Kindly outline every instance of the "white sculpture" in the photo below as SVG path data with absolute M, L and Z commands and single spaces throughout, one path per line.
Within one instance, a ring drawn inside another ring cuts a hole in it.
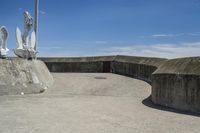
M 22 36 L 20 29 L 17 26 L 16 32 L 16 36 L 18 48 L 14 50 L 14 52 L 18 57 L 30 59 L 35 58 L 37 53 L 35 50 L 36 40 L 36 35 L 34 30 L 31 34 L 31 36 L 29 39 L 29 33 L 33 25 L 33 20 L 30 14 L 26 11 L 25 13 L 24 11 L 24 31 Z
M 9 50 L 7 47 L 8 32 L 5 26 L 1 26 L 3 27 L 0 27 L 0 56 L 1 58 L 5 58 L 7 54 L 7 53 Z

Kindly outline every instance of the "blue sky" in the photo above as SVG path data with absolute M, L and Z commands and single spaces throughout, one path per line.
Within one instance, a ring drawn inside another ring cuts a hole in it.
M 104 55 L 114 55 L 118 54 L 142 56 L 148 56 L 172 58 L 190 56 L 200 56 L 200 0 L 40 0 L 39 33 L 39 56 L 81 56 Z M 8 43 L 8 47 L 11 51 L 10 53 L 12 56 L 12 49 L 16 48 L 15 30 L 18 25 L 23 32 L 23 11 L 28 10 L 34 17 L 34 0 L 1 0 L 0 13 L 0 25 L 5 25 L 9 31 L 10 34 Z

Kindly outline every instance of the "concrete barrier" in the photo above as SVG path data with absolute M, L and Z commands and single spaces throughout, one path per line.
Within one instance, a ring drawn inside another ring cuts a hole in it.
M 114 61 L 115 56 L 105 56 L 101 57 L 88 57 L 70 58 L 38 58 L 41 60 L 45 62 L 48 68 L 51 72 L 83 72 L 81 73 L 88 72 L 110 72 L 110 63 L 113 59 Z
M 196 112 L 200 112 L 200 57 L 195 57 L 197 58 L 186 58 L 169 60 L 167 61 L 162 65 L 153 73 L 152 80 L 152 101 L 156 104 L 157 104 L 182 110 Z
M 43 61 L 44 61 L 51 72 L 100 72 L 98 73 L 105 72 L 112 72 L 118 74 L 129 76 L 136 78 L 141 79 L 150 83 L 151 81 L 151 74 L 156 70 L 158 66 L 162 64 L 166 59 L 156 58 L 141 57 L 125 56 L 103 56 L 101 57 L 90 57 L 70 58 L 38 58 Z
M 166 61 L 166 59 L 158 58 L 139 57 L 124 56 L 116 56 L 115 60 L 111 63 L 111 68 L 113 72 L 114 73 L 128 76 L 133 77 L 139 79 L 140 79 L 149 83 L 151 83 L 151 75 L 160 65 Z
M 129 76 L 135 78 L 140 79 L 149 83 L 152 85 L 152 99 L 153 103 L 177 109 L 196 112 L 200 112 L 200 57 L 192 58 L 187 58 L 168 60 L 166 59 L 156 58 L 140 57 L 126 56 L 105 56 L 101 57 L 92 57 L 70 58 L 39 58 L 44 61 L 51 72 L 111 72 L 122 75 Z
M 141 79 L 148 82 L 151 82 L 151 74 L 155 71 L 157 67 L 165 61 L 165 59 L 153 58 L 138 57 L 124 56 L 103 56 L 99 57 L 91 57 L 69 58 L 38 58 L 45 62 L 46 66 L 43 63 L 43 62 L 36 60 L 31 61 L 17 58 L 13 58 L 1 60 L 0 71 L 0 77 L 1 75 L 0 84 L 0 95 L 8 94 L 8 95 L 24 93 L 26 94 L 37 93 L 43 91 L 45 87 L 49 87 L 53 80 L 48 70 L 49 69 L 52 72 L 101 72 L 99 73 L 106 72 L 112 72 L 118 74 L 129 76 L 136 78 Z

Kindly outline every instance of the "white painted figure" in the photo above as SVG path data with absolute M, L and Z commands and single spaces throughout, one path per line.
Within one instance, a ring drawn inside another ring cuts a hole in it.
M 16 36 L 18 48 L 14 50 L 15 54 L 19 57 L 24 58 L 31 59 L 35 58 L 37 53 L 34 48 L 36 44 L 36 38 L 35 31 L 32 31 L 31 35 L 29 38 L 29 33 L 31 29 L 33 26 L 33 20 L 30 14 L 26 11 L 25 13 L 24 11 L 24 29 L 23 36 L 19 28 L 17 26 L 16 32 Z
M 1 26 L 3 27 L 0 27 L 0 56 L 1 58 L 5 58 L 7 56 L 7 52 L 10 50 L 7 48 L 8 32 L 5 26 Z
M 25 11 L 24 14 L 24 27 L 23 40 L 24 46 L 25 48 L 28 44 L 28 38 L 29 40 L 28 36 L 29 32 L 31 29 L 33 25 L 33 20 L 30 14 L 28 13 L 30 12 Z

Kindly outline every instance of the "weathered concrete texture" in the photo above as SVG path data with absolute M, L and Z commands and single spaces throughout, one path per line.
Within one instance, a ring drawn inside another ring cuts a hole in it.
M 182 74 L 187 75 L 185 74 L 192 75 L 200 75 L 200 57 L 189 57 L 187 58 L 180 58 L 176 59 L 168 60 L 163 63 L 162 64 L 156 71 L 155 73 L 158 74 L 166 73 L 171 74 Z
M 150 95 L 151 86 L 143 81 L 123 76 L 107 73 L 54 73 L 55 84 L 47 91 L 38 95 L 12 96 L 0 96 L 0 133 L 199 133 L 200 129 L 199 122 L 200 124 L 200 118 L 195 116 L 171 112 L 153 108 L 143 105 L 143 100 Z M 95 77 L 105 77 L 105 79 L 98 79 Z
M 83 72 L 81 73 L 88 72 L 110 72 L 110 62 L 114 60 L 115 56 L 104 56 L 100 57 L 82 57 L 60 58 L 55 58 L 57 57 L 51 58 L 38 58 L 41 60 L 45 62 L 48 68 L 51 72 Z
M 124 75 L 132 77 L 139 79 L 140 79 L 149 83 L 151 83 L 151 74 L 158 68 L 154 66 L 152 66 L 141 64 L 130 63 L 122 62 L 118 62 L 114 61 L 116 62 L 112 62 L 112 72 L 117 74 Z
M 140 79 L 149 83 L 151 83 L 151 74 L 161 65 L 166 61 L 166 59 L 158 58 L 154 58 L 140 57 L 122 56 L 116 56 L 115 60 L 111 63 L 111 68 L 113 73 L 124 75 L 132 77 L 139 79 Z
M 152 101 L 156 104 L 164 105 L 165 106 L 183 110 L 198 112 L 200 112 L 200 57 L 195 57 L 197 58 L 189 58 L 175 59 L 167 61 L 162 65 L 153 73 L 152 86 Z
M 96 62 L 73 62 L 69 63 L 63 62 L 56 62 L 52 63 L 52 62 L 50 63 L 48 63 L 50 62 L 46 63 L 48 68 L 51 72 L 103 72 L 103 62 L 98 61 Z
M 43 60 L 42 61 L 50 63 L 50 62 L 54 63 L 55 62 L 62 62 L 66 63 L 77 62 L 90 62 L 105 61 L 111 61 L 115 59 L 117 57 L 115 56 L 98 56 L 94 57 L 40 57 L 39 59 Z
M 158 67 L 164 63 L 167 59 L 163 58 L 146 57 L 128 56 L 125 56 L 119 55 L 115 57 L 114 61 L 121 62 L 131 63 L 136 64 L 141 64 L 145 65 Z
M 2 60 L 1 58 L 0 63 L 0 95 L 9 95 L 28 94 L 37 93 L 42 92 L 53 84 L 53 78 L 49 72 L 46 66 L 42 61 L 36 60 L 29 61 L 24 59 L 18 59 Z
M 151 82 L 151 75 L 157 68 L 159 66 L 167 59 L 157 58 L 139 57 L 127 56 L 123 56 L 117 55 L 119 56 L 111 56 L 93 57 L 89 57 L 69 58 L 39 58 L 43 61 L 44 61 L 51 72 L 102 72 L 111 72 L 123 75 L 125 75 L 144 80 L 144 81 Z
M 117 74 L 124 75 L 132 77 L 143 80 L 149 83 L 152 83 L 152 99 L 154 103 L 169 107 L 172 107 L 177 109 L 186 110 L 197 112 L 200 112 L 200 57 L 188 58 L 176 59 L 170 60 L 158 58 L 137 57 L 127 56 L 106 56 L 102 57 L 91 57 L 69 58 L 39 58 L 46 63 L 50 71 L 55 72 L 112 72 Z M 154 71 L 153 78 L 152 80 L 152 74 Z

